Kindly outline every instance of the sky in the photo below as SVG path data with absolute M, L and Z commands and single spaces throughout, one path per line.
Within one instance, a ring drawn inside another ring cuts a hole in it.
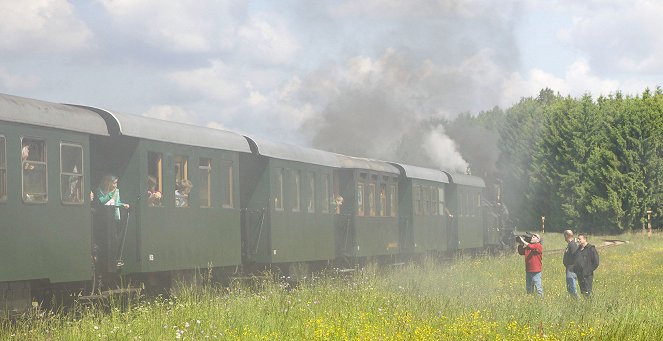
M 252 136 L 363 156 L 389 158 L 418 123 L 433 118 L 451 119 L 462 112 L 476 113 L 496 107 L 507 108 L 523 97 L 535 96 L 545 87 L 563 95 L 600 97 L 620 91 L 631 96 L 661 85 L 663 62 L 663 1 L 571 0 L 536 1 L 532 0 L 406 0 L 322 1 L 284 0 L 280 1 L 206 0 L 0 0 L 0 92 L 54 102 L 82 104 L 127 113 L 235 131 Z M 420 141 L 447 144 L 446 132 L 439 126 Z

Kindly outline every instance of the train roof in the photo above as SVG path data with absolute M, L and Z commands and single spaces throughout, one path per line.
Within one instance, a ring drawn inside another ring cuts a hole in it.
M 446 173 L 453 184 L 457 184 L 470 186 L 483 188 L 485 187 L 485 183 L 483 179 L 475 176 L 458 173 L 451 173 L 446 171 L 443 173 Z
M 109 135 L 106 124 L 103 119 L 94 112 L 77 107 L 4 94 L 0 94 L 0 120 L 53 128 L 99 135 Z
M 330 167 L 339 168 L 340 164 L 335 154 L 330 152 L 283 143 L 279 143 L 271 141 L 245 136 L 245 137 L 255 148 L 255 153 L 268 157 L 286 160 L 326 166 Z
M 93 107 L 84 107 L 95 111 L 105 119 L 108 124 L 110 134 L 135 137 L 178 144 L 251 153 L 250 145 L 242 135 L 228 131 L 168 121 L 146 117 L 119 113 Z
M 420 167 L 392 162 L 390 163 L 401 169 L 403 175 L 408 178 L 418 179 L 425 180 L 433 181 L 443 183 L 450 183 L 448 175 L 440 170 Z
M 354 157 L 338 154 L 336 155 L 340 163 L 340 168 L 350 168 L 372 170 L 376 171 L 396 174 L 400 174 L 400 170 L 396 167 L 388 163 L 388 162 L 371 159 L 364 158 Z

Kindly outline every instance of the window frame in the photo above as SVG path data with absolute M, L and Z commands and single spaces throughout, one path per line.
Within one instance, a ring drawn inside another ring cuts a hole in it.
M 398 190 L 397 179 L 394 179 L 394 183 L 390 183 L 388 187 L 388 188 L 390 199 L 389 205 L 390 209 L 390 216 L 393 217 L 397 217 L 398 215 Z
M 293 192 L 293 206 L 291 210 L 293 212 L 301 212 L 301 175 L 300 171 L 296 169 L 291 170 L 292 179 L 292 183 L 294 191 Z
M 173 181 L 174 188 L 172 189 L 173 197 L 175 201 L 175 208 L 189 208 L 189 197 L 190 193 L 185 197 L 183 197 L 184 202 L 181 206 L 177 204 L 177 197 L 176 193 L 179 183 L 185 180 L 190 181 L 189 176 L 189 159 L 188 155 L 178 154 L 172 156 L 173 163 L 176 169 L 174 176 L 174 183 Z
M 85 162 L 84 161 L 84 147 L 80 144 L 69 142 L 60 141 L 60 199 L 63 204 L 68 205 L 83 205 L 85 201 L 84 195 L 85 191 L 84 184 L 85 184 L 84 171 Z M 81 168 L 78 173 L 70 172 L 64 172 L 63 169 L 64 164 L 63 159 L 63 147 L 79 148 L 80 152 Z M 70 180 L 72 176 L 79 177 L 80 189 L 80 199 L 78 202 L 72 201 L 65 201 L 64 199 L 63 184 L 62 180 L 66 175 Z
M 323 186 L 322 191 L 323 189 L 322 198 L 322 207 L 321 212 L 324 213 L 329 213 L 331 204 L 330 203 L 330 190 L 331 186 L 330 181 L 330 175 L 328 174 L 324 174 L 323 177 Z
M 199 167 L 198 165 L 199 175 L 200 179 L 198 192 L 199 202 L 199 208 L 212 208 L 212 165 L 213 159 L 205 157 L 199 157 Z M 207 189 L 207 195 L 205 199 L 203 196 L 203 189 L 205 188 Z M 207 164 L 203 164 L 204 161 Z M 203 179 L 207 179 L 204 182 Z
M 275 169 L 275 184 L 274 192 L 275 190 L 274 197 L 274 209 L 277 211 L 284 211 L 285 207 L 284 202 L 284 177 L 285 169 L 280 167 Z
M 227 159 L 222 159 L 222 173 L 223 181 L 225 188 L 222 198 L 222 207 L 224 208 L 231 209 L 235 207 L 235 190 L 234 186 L 235 182 L 234 175 L 234 161 Z
M 309 173 L 308 171 L 308 194 L 309 196 L 307 209 L 309 213 L 315 213 L 316 211 L 316 202 L 315 198 L 316 194 L 316 176 L 315 172 L 310 171 Z
M 356 202 L 357 206 L 357 216 L 365 216 L 364 204 L 364 183 L 362 182 L 357 182 L 356 188 L 357 192 L 356 194 L 357 198 Z
M 147 151 L 147 175 L 155 177 L 156 183 L 156 192 L 159 192 L 161 195 L 158 205 L 149 205 L 149 197 L 146 198 L 146 202 L 148 207 L 165 207 L 164 203 L 167 196 L 163 189 L 163 153 L 154 151 Z M 150 173 L 153 161 L 155 161 L 154 167 L 155 167 L 156 174 L 152 174 Z M 146 193 L 150 190 L 148 187 Z
M 48 203 L 48 190 L 49 186 L 48 181 L 48 163 L 47 142 L 45 138 L 37 137 L 31 137 L 23 136 L 20 138 L 21 154 L 24 147 L 24 140 L 38 141 L 42 143 L 43 154 L 42 161 L 33 161 L 28 159 L 24 160 L 21 160 L 21 189 L 22 199 L 24 203 L 31 204 L 44 204 Z M 27 200 L 27 194 L 25 190 L 26 172 L 27 169 L 25 165 L 27 163 L 34 165 L 44 165 L 44 187 L 45 191 L 43 194 L 45 199 L 41 200 Z

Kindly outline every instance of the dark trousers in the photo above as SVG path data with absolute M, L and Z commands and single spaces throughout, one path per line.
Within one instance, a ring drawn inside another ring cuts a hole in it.
M 589 275 L 584 275 L 578 276 L 578 279 L 581 293 L 586 297 L 590 296 L 592 292 L 593 278 L 593 274 Z

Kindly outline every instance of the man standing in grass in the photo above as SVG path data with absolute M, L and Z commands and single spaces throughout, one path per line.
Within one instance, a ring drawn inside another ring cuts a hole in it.
M 599 256 L 594 245 L 588 244 L 587 235 L 582 233 L 578 235 L 578 240 L 579 246 L 576 255 L 574 270 L 578 278 L 580 289 L 583 295 L 587 298 L 591 296 L 593 281 L 593 273 L 599 265 Z
M 525 256 L 526 276 L 526 290 L 528 294 L 532 294 L 535 287 L 539 296 L 543 296 L 542 279 L 541 275 L 542 267 L 542 257 L 543 249 L 540 243 L 540 236 L 537 234 L 533 234 L 529 242 L 527 241 L 521 236 L 519 238 L 518 253 Z
M 572 230 L 567 230 L 563 232 L 565 240 L 567 241 L 567 247 L 565 250 L 563 257 L 563 263 L 565 267 L 566 271 L 566 280 L 567 290 L 570 295 L 575 298 L 578 297 L 576 285 L 577 281 L 577 275 L 573 272 L 574 268 L 575 260 L 575 254 L 578 249 L 578 246 L 576 242 Z

